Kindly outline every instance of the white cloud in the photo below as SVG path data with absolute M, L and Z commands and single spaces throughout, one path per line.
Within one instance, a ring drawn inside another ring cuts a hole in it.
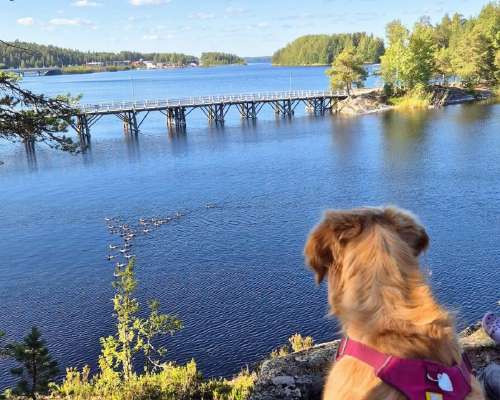
M 230 17 L 239 17 L 247 14 L 248 12 L 248 10 L 243 8 L 230 6 L 225 9 L 225 16 Z
M 148 35 L 143 35 L 143 39 L 146 40 L 158 40 L 160 39 L 159 35 L 155 34 L 146 34 Z
M 95 27 L 95 25 L 90 21 L 85 19 L 77 18 L 52 18 L 48 23 L 49 25 L 54 26 L 86 26 Z
M 268 27 L 271 25 L 267 22 L 260 22 L 255 25 L 259 28 L 263 28 Z
M 32 17 L 25 17 L 17 19 L 17 23 L 21 25 L 28 26 L 33 25 L 34 23 L 34 18 Z
M 169 3 L 172 0 L 129 0 L 129 3 L 134 6 L 154 5 L 161 5 Z
M 89 0 L 78 0 L 74 2 L 73 1 L 72 6 L 79 7 L 98 7 L 103 5 L 101 3 Z
M 215 18 L 215 14 L 213 13 L 198 12 L 189 15 L 189 18 L 193 19 L 197 19 L 204 20 L 211 19 Z

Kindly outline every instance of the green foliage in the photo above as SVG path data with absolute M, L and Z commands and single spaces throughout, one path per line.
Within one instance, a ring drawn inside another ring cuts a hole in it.
M 113 65 L 107 66 L 96 66 L 82 65 L 80 66 L 67 66 L 62 68 L 63 74 L 82 74 L 100 72 L 111 72 L 124 71 L 134 69 L 130 66 L 117 66 Z
M 11 373 L 20 379 L 13 392 L 19 395 L 28 395 L 34 398 L 37 393 L 44 394 L 48 392 L 49 384 L 57 375 L 59 371 L 57 366 L 57 362 L 51 357 L 39 330 L 34 326 L 30 333 L 26 336 L 22 342 L 10 344 L 7 348 L 10 357 L 22 365 L 11 369 Z
M 327 70 L 326 72 L 330 77 L 330 84 L 333 89 L 346 89 L 348 95 L 350 95 L 353 85 L 360 88 L 367 76 L 367 72 L 363 67 L 362 59 L 356 54 L 355 49 L 351 46 L 344 49 L 337 57 L 334 62 L 331 69 Z
M 285 356 L 289 354 L 290 354 L 290 349 L 289 345 L 283 345 L 275 349 L 270 353 L 270 357 L 273 358 L 277 358 Z
M 256 378 L 256 373 L 251 373 L 248 369 L 244 369 L 236 376 L 232 380 L 222 379 L 214 379 L 207 382 L 201 392 L 204 394 L 204 398 L 215 400 L 244 400 L 248 399 L 253 389 Z
M 314 346 L 314 341 L 312 337 L 310 336 L 303 337 L 300 333 L 296 333 L 289 338 L 289 342 L 291 346 L 293 351 L 296 352 L 304 350 L 309 349 Z
M 67 369 L 65 378 L 62 384 L 53 386 L 52 396 L 56 398 L 61 397 L 82 400 L 100 399 L 115 400 L 188 400 L 196 399 L 205 400 L 246 400 L 251 393 L 256 378 L 255 374 L 246 369 L 232 379 L 216 379 L 204 380 L 193 360 L 183 366 L 167 363 L 163 364 L 160 369 L 155 372 L 147 372 L 133 376 L 127 381 L 121 381 L 115 388 L 101 386 L 95 377 L 91 379 L 88 366 L 80 372 L 75 369 Z
M 45 143 L 51 147 L 69 151 L 77 151 L 79 147 L 78 143 L 74 143 L 71 138 L 64 135 L 71 122 L 72 116 L 77 112 L 76 103 L 80 97 L 60 96 L 52 98 L 36 94 L 21 87 L 19 83 L 19 77 L 5 72 L 0 71 L 0 138 L 12 141 L 37 142 Z
M 371 63 L 378 62 L 381 54 L 384 52 L 384 45 L 382 39 L 363 33 L 323 35 L 306 35 L 298 38 L 273 54 L 272 63 L 276 65 L 327 65 L 332 64 L 336 57 L 348 46 L 355 46 L 357 54 L 363 62 Z
M 389 47 L 381 58 L 381 72 L 385 82 L 390 84 L 394 87 L 396 91 L 406 91 L 418 84 L 423 85 L 427 85 L 434 73 L 434 54 L 436 47 L 433 29 L 431 26 L 421 22 L 416 24 L 411 34 L 399 21 L 393 21 L 388 25 L 386 30 L 389 43 Z
M 227 65 L 236 64 L 246 64 L 244 59 L 234 54 L 218 52 L 206 52 L 201 54 L 200 61 L 203 66 Z
M 500 3 L 490 3 L 484 7 L 478 17 L 467 19 L 458 14 L 451 16 L 445 15 L 439 24 L 432 26 L 428 21 L 423 19 L 416 24 L 411 32 L 404 27 L 399 21 L 394 21 L 388 24 L 386 31 L 389 46 L 381 59 L 381 74 L 387 84 L 391 85 L 397 96 L 412 90 L 417 86 L 426 86 L 439 80 L 446 85 L 450 79 L 458 79 L 463 85 L 471 88 L 479 84 L 495 85 L 498 81 L 499 77 L 500 56 L 498 52 L 500 48 Z M 418 97 L 411 94 L 408 99 Z
M 193 62 L 198 62 L 197 58 L 193 56 L 180 53 L 144 53 L 128 51 L 123 51 L 118 53 L 106 52 L 85 52 L 53 46 L 47 46 L 34 43 L 17 41 L 5 44 L 0 42 L 0 64 L 4 64 L 4 68 L 18 68 L 63 66 L 80 66 L 90 62 L 101 62 L 106 64 L 110 64 L 114 61 L 131 61 L 148 60 L 173 64 L 178 66 L 187 65 Z
M 431 96 L 428 92 L 426 88 L 423 84 L 417 84 L 403 96 L 389 99 L 389 103 L 396 106 L 399 110 L 409 111 L 428 108 L 431 103 Z
M 289 344 L 283 345 L 276 349 L 271 352 L 271 358 L 276 358 L 286 356 L 292 352 L 296 352 L 309 349 L 314 346 L 314 339 L 310 336 L 303 337 L 300 333 L 296 333 L 288 339 Z
M 145 361 L 144 370 L 148 372 L 158 368 L 162 367 L 162 358 L 166 352 L 165 347 L 155 347 L 153 342 L 159 335 L 172 334 L 182 328 L 182 323 L 177 317 L 159 313 L 159 301 L 154 300 L 149 303 L 150 312 L 148 318 L 142 318 L 138 316 L 140 309 L 140 303 L 133 297 L 137 286 L 134 269 L 135 260 L 131 259 L 127 265 L 122 269 L 117 265 L 115 269 L 115 280 L 113 284 L 115 291 L 113 303 L 116 320 L 117 331 L 115 335 L 101 339 L 102 352 L 99 358 L 99 364 L 103 383 L 110 382 L 112 387 L 120 380 L 129 381 L 135 374 L 133 367 L 134 356 L 139 353 L 143 354 Z

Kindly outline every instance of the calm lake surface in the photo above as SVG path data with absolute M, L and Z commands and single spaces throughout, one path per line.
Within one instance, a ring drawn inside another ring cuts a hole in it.
M 210 127 L 201 112 L 188 115 L 186 134 L 168 135 L 162 115 L 149 115 L 136 141 L 125 137 L 117 117 L 105 117 L 92 128 L 92 149 L 86 155 L 70 156 L 38 146 L 35 161 L 28 162 L 22 146 L 0 143 L 0 222 L 0 327 L 19 340 L 34 323 L 41 327 L 50 348 L 62 367 L 97 363 L 100 337 L 113 333 L 112 298 L 113 262 L 106 260 L 109 244 L 121 242 L 107 231 L 105 217 L 116 217 L 134 226 L 141 217 L 170 216 L 180 211 L 183 216 L 134 239 L 133 252 L 136 256 L 140 299 L 159 298 L 165 311 L 179 314 L 186 327 L 166 342 L 170 359 L 184 363 L 194 357 L 205 375 L 227 375 L 259 360 L 297 331 L 314 337 L 317 342 L 336 339 L 338 327 L 334 319 L 326 317 L 326 286 L 317 287 L 303 263 L 302 249 L 307 234 L 325 209 L 394 203 L 419 215 L 430 233 L 431 247 L 423 262 L 433 272 L 430 281 L 439 300 L 456 311 L 459 328 L 477 320 L 500 299 L 500 106 L 496 104 L 457 105 L 408 115 L 392 112 L 350 118 L 335 116 L 307 116 L 300 105 L 293 120 L 276 119 L 268 108 L 255 123 L 242 123 L 233 109 L 224 127 Z M 25 86 L 44 93 L 83 93 L 83 102 L 91 103 L 118 100 L 170 98 L 194 95 L 280 90 L 297 89 L 324 89 L 327 84 L 324 68 L 273 68 L 266 64 L 243 67 L 128 72 L 25 78 Z M 0 388 L 11 382 L 6 366 L 0 370 Z M 379 84 L 372 76 L 368 85 Z

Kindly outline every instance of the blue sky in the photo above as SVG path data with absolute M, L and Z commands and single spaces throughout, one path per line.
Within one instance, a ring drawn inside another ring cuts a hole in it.
M 174 51 L 198 55 L 202 52 L 215 50 L 233 52 L 243 56 L 270 55 L 276 50 L 300 35 L 315 33 L 333 33 L 363 31 L 383 36 L 385 23 L 397 18 L 410 26 L 422 15 L 430 16 L 432 22 L 436 22 L 446 13 L 458 12 L 466 16 L 476 15 L 487 1 L 478 0 L 272 0 L 42 0 L 0 0 L 0 38 L 4 40 L 17 39 L 84 50 L 115 51 L 121 50 L 156 51 L 167 52 Z

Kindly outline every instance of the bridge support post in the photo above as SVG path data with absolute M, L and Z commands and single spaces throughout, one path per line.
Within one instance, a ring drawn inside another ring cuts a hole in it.
M 277 101 L 276 105 L 274 108 L 276 116 L 291 117 L 292 117 L 294 113 L 292 101 L 290 99 L 286 100 L 281 100 Z
M 136 112 L 134 111 L 126 111 L 123 116 L 124 130 L 124 134 L 137 135 L 139 130 L 137 121 Z
M 87 148 L 90 144 L 90 130 L 88 120 L 86 115 L 80 115 L 78 116 L 77 117 L 77 121 L 76 130 L 78 134 L 82 148 Z
M 224 104 L 212 104 L 207 106 L 207 114 L 209 122 L 214 122 L 217 124 L 222 124 L 224 123 L 225 115 L 225 109 Z
M 240 115 L 242 119 L 256 119 L 257 117 L 257 109 L 255 103 L 256 102 L 251 102 L 247 103 L 243 103 L 237 106 L 240 112 Z
M 173 108 L 169 108 L 166 113 L 167 119 L 167 127 L 170 128 L 174 127 L 177 128 L 185 127 L 186 123 L 186 112 L 184 107 L 177 107 Z

